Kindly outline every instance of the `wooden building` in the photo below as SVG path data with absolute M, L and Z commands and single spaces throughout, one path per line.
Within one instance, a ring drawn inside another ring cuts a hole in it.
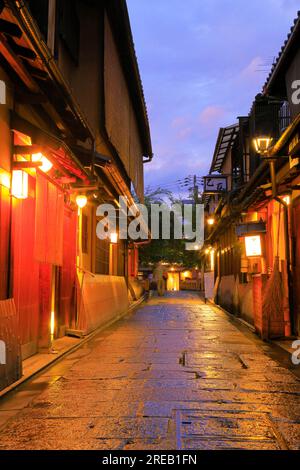
M 120 240 L 99 240 L 96 235 L 97 216 L 96 211 L 100 203 L 109 203 L 118 208 L 118 196 L 126 196 L 129 205 L 135 204 L 134 196 L 143 202 L 143 164 L 152 159 L 152 152 L 149 125 L 139 70 L 135 53 L 126 2 L 119 0 L 32 0 L 26 1 L 0 0 L 0 132 L 1 136 L 0 179 L 0 338 L 4 335 L 7 313 L 16 319 L 17 330 L 4 340 L 7 344 L 20 338 L 22 360 L 42 350 L 48 351 L 53 341 L 69 332 L 85 334 L 119 317 L 128 308 L 128 285 L 137 276 L 138 262 L 138 244 Z M 6 370 L 0 370 L 2 377 L 1 387 L 16 379 Z M 16 353 L 15 361 L 21 361 Z

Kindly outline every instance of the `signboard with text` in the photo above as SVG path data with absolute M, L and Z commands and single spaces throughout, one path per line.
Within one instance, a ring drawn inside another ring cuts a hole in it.
M 215 176 L 214 175 L 210 176 L 204 177 L 204 192 L 207 194 L 213 194 L 225 192 L 227 191 L 227 177 L 225 176 Z

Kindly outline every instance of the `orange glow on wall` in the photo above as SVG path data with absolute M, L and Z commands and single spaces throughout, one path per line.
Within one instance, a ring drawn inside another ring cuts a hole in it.
M 11 192 L 12 196 L 13 196 L 18 199 L 24 199 L 28 198 L 28 174 L 25 172 L 21 170 L 14 170 L 12 176 L 12 187 Z
M 262 256 L 262 249 L 261 238 L 258 234 L 258 236 L 251 236 L 245 237 L 245 241 L 246 255 L 248 257 L 258 257 Z
M 7 172 L 3 170 L 0 170 L 0 185 L 6 187 L 4 188 L 10 189 L 11 183 L 10 178 L 10 174 Z

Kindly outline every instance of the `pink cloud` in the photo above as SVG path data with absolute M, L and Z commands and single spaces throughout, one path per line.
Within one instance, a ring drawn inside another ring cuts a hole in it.
M 224 117 L 226 113 L 224 108 L 220 106 L 212 106 L 214 105 L 204 108 L 199 117 L 199 120 L 200 124 L 209 127 L 213 125 L 215 127 L 217 123 L 221 121 Z

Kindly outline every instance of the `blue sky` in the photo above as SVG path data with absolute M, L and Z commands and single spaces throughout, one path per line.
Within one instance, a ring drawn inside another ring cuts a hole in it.
M 161 185 L 175 189 L 174 182 L 180 178 L 193 174 L 204 176 L 209 168 L 219 127 L 233 124 L 238 116 L 247 115 L 256 94 L 260 92 L 272 62 L 283 44 L 299 8 L 299 0 L 192 0 L 127 0 L 135 44 L 142 77 L 150 121 L 155 158 L 151 164 L 145 166 L 145 184 L 154 187 Z

